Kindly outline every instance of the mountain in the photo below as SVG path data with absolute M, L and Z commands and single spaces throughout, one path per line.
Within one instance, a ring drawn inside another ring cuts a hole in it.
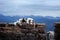
M 46 30 L 50 31 L 49 30 L 51 31 L 54 30 L 54 23 L 56 22 L 60 22 L 60 17 L 56 17 L 46 16 L 45 17 L 41 16 L 32 16 L 34 15 L 28 16 L 11 16 L 13 17 L 9 16 L 0 15 L 0 22 L 14 22 L 21 18 L 30 18 L 28 17 L 33 18 L 36 23 L 45 23 L 46 25 Z

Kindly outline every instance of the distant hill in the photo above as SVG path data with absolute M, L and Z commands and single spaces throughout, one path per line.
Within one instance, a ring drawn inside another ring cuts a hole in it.
M 60 22 L 60 17 L 56 17 L 46 16 L 45 17 L 41 16 L 32 16 L 34 15 L 28 16 L 11 16 L 13 17 L 9 16 L 0 15 L 0 22 L 14 22 L 21 18 L 29 18 L 27 17 L 33 18 L 36 23 L 46 23 L 46 30 L 50 31 L 48 30 L 54 30 L 54 22 Z

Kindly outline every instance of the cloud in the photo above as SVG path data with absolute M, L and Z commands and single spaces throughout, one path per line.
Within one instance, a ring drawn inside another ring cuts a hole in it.
M 0 0 L 0 14 L 9 15 L 11 16 L 16 15 L 40 15 L 45 16 L 49 15 L 50 16 L 59 16 L 60 14 L 60 0 Z

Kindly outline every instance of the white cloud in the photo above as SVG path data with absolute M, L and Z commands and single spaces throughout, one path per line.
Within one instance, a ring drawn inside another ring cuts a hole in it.
M 60 0 L 0 0 L 1 3 L 12 4 L 13 4 L 17 5 L 15 4 L 20 5 L 31 4 L 40 4 L 53 6 L 60 5 Z
M 52 6 L 60 6 L 60 0 L 47 0 L 49 1 L 45 1 L 45 5 Z
M 49 16 L 47 15 L 52 16 L 60 16 L 60 0 L 0 0 L 0 14 L 8 15 L 12 16 L 11 15 L 13 16 L 14 15 L 36 15 Z

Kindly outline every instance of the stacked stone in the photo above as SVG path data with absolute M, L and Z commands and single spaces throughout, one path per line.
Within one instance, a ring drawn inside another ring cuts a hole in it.
M 58 21 L 56 24 L 55 22 L 55 28 L 54 30 L 55 34 L 54 32 L 55 38 L 54 36 L 55 40 L 60 40 L 60 23 Z

